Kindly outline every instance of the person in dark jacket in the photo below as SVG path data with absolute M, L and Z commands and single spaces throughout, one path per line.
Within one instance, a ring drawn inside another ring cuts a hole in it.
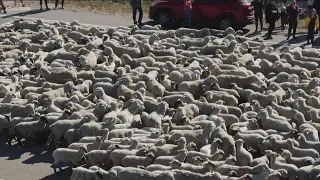
M 263 30 L 263 20 L 262 22 L 263 16 L 263 2 L 262 4 L 261 0 L 252 0 L 254 1 L 250 4 L 254 7 L 254 13 L 255 21 L 256 31 L 254 32 L 258 32 L 258 21 L 260 21 L 261 31 Z
M 269 26 L 267 35 L 266 40 L 269 39 L 273 39 L 272 36 L 271 36 L 274 29 L 275 28 L 275 24 L 279 16 L 278 13 L 278 9 L 275 5 L 275 1 L 273 0 L 269 0 L 269 1 L 267 5 L 265 10 L 266 22 L 267 24 L 268 22 Z
M 308 43 L 309 45 L 310 39 L 312 44 L 314 43 L 313 39 L 314 40 L 315 29 L 315 25 L 317 17 L 318 17 L 317 12 L 312 6 L 308 6 L 309 11 L 308 15 L 310 18 L 311 19 L 308 25 L 307 40 L 307 45 Z
M 319 0 L 315 0 L 313 4 L 313 7 L 317 12 L 318 17 L 320 17 L 320 1 Z M 315 23 L 319 23 L 319 28 L 320 26 L 320 21 Z
M 289 4 L 291 5 L 287 8 L 288 20 L 289 25 L 288 32 L 288 38 L 286 39 L 290 39 L 291 33 L 292 29 L 293 31 L 293 38 L 297 38 L 295 37 L 296 33 L 296 30 L 298 22 L 298 18 L 300 10 L 298 6 L 296 5 L 296 1 L 294 0 Z
M 132 8 L 133 14 L 133 20 L 135 25 L 140 24 L 142 24 L 143 13 L 142 8 L 142 4 L 141 0 L 130 0 L 130 4 Z M 139 18 L 137 23 L 136 19 L 136 15 L 138 10 L 139 14 Z

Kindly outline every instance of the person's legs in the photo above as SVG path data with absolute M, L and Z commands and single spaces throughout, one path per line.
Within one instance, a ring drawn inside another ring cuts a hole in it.
M 58 1 L 60 0 L 55 0 L 55 8 L 53 9 L 56 9 L 58 5 Z
M 191 26 L 191 10 L 185 10 L 185 27 L 190 28 Z
M 2 9 L 4 12 L 5 13 L 6 13 L 6 9 L 4 5 L 3 0 L 0 0 L 0 4 L 2 8 Z
M 48 0 L 45 0 L 45 5 L 47 10 L 49 10 L 48 4 Z
M 275 27 L 275 22 L 270 22 L 269 25 L 267 38 L 270 39 L 272 39 L 272 33 Z
M 293 38 L 295 38 L 296 33 L 297 23 L 294 23 L 292 29 L 293 27 Z
M 137 24 L 136 18 L 137 8 L 132 8 L 133 12 L 133 18 L 134 24 Z
M 139 7 L 138 10 L 139 11 L 139 15 L 138 24 L 142 24 L 143 12 L 142 7 Z
M 258 30 L 258 25 L 259 15 L 255 13 L 254 15 L 255 21 L 256 31 L 255 32 L 259 31 Z
M 263 13 L 261 13 L 259 14 L 259 18 L 261 29 L 262 32 L 263 28 Z
M 292 27 L 293 29 L 293 24 L 291 23 L 289 23 L 288 34 L 287 40 L 288 39 L 289 39 L 291 35 Z

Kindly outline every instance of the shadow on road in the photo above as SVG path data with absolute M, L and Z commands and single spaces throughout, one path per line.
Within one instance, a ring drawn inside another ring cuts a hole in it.
M 276 49 L 280 47 L 285 44 L 290 44 L 288 45 L 293 44 L 298 44 L 304 42 L 306 42 L 306 36 L 305 34 L 303 35 L 297 36 L 296 40 L 295 38 L 294 40 L 291 36 L 291 39 L 282 41 L 273 45 L 271 46 Z
M 20 148 L 16 148 L 18 147 L 14 145 L 12 146 L 11 147 L 6 144 L 6 141 L 2 140 L 0 142 L 0 148 L 1 150 L 0 157 L 7 157 L 7 160 L 13 160 L 20 159 L 22 155 L 26 153 L 33 154 L 35 155 L 23 162 L 23 163 L 27 164 L 44 163 L 52 163 L 52 160 L 51 153 L 46 151 L 45 148 L 46 147 L 35 147 L 27 148 L 29 147 Z
M 38 14 L 49 10 L 34 9 L 33 10 L 25 11 L 26 12 L 21 12 L 13 14 L 12 14 L 5 16 L 1 17 L 4 19 L 4 18 L 8 18 L 16 16 L 25 16 L 34 14 Z
M 62 171 L 58 171 L 57 173 L 49 175 L 45 177 L 40 179 L 41 180 L 69 180 L 71 176 L 72 172 L 71 174 L 70 170 L 64 170 Z

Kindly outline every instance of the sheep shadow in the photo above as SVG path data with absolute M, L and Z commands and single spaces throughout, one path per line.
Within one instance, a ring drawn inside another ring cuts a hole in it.
M 28 164 L 44 163 L 48 163 L 48 164 L 53 162 L 51 155 L 52 154 L 48 151 L 43 152 L 39 151 L 37 151 L 33 156 L 28 159 L 27 159 L 21 163 Z
M 62 170 L 64 171 L 59 171 L 56 173 L 52 174 L 40 179 L 41 180 L 70 180 L 72 172 L 71 174 L 71 172 L 67 170 Z
M 44 155 L 42 155 L 46 150 L 45 151 L 45 147 L 29 147 L 31 148 L 25 147 L 21 148 L 17 148 L 17 145 L 13 145 L 11 146 L 7 145 L 5 140 L 0 140 L 0 157 L 7 157 L 7 160 L 13 160 L 20 159 L 23 154 L 27 153 L 34 154 L 34 156 L 38 156 L 41 155 L 41 156 L 38 161 L 38 163 L 41 162 L 43 162 Z M 36 161 L 31 159 L 30 163 L 31 162 L 35 162 L 36 164 Z M 45 154 L 48 156 L 46 152 Z M 28 161 L 27 162 L 28 164 Z
M 36 9 L 32 9 L 32 10 L 21 12 L 13 14 L 7 15 L 8 16 L 3 16 L 2 19 L 9 18 L 16 16 L 20 16 L 18 17 L 30 15 L 37 14 L 47 11 L 47 10 Z

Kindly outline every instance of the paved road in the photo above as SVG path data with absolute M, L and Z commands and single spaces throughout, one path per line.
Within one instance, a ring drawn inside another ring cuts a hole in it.
M 38 18 L 48 20 L 59 20 L 66 21 L 77 20 L 82 23 L 88 24 L 108 26 L 108 27 L 127 26 L 132 25 L 132 21 L 131 17 L 127 16 L 109 15 L 98 14 L 87 12 L 75 12 L 64 10 L 59 10 L 41 11 L 37 9 L 31 9 L 27 11 L 21 11 L 13 10 L 15 11 L 10 11 L 5 16 L 4 14 L 0 15 L 0 24 L 7 22 L 20 18 L 23 18 L 27 20 L 33 20 Z M 302 46 L 305 42 L 306 38 L 304 34 L 298 35 L 298 39 L 286 41 L 286 31 L 282 32 L 276 29 L 273 41 L 271 40 L 266 41 L 271 45 L 277 47 L 282 46 L 286 44 L 290 44 L 294 46 Z M 261 36 L 266 32 L 266 29 L 262 35 L 256 35 L 252 34 L 252 31 L 248 31 L 246 28 L 246 32 L 248 36 L 262 38 Z M 150 21 L 149 19 L 144 19 L 144 23 Z M 315 47 L 319 47 L 316 44 Z

